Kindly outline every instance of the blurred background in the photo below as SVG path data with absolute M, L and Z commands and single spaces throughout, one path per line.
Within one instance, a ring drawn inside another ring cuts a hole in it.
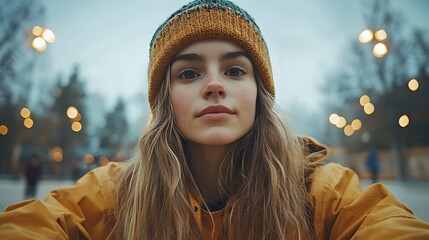
M 147 97 L 147 78 L 149 43 L 155 30 L 172 13 L 189 1 L 98 1 L 0 0 L 0 207 L 30 197 L 42 197 L 52 188 L 70 185 L 87 171 L 111 161 L 124 161 L 133 154 L 139 135 L 144 129 L 149 116 Z M 254 1 L 236 0 L 237 4 L 247 10 L 259 24 L 270 51 L 276 87 L 276 107 L 287 116 L 298 134 L 310 135 L 331 148 L 328 161 L 340 163 L 355 170 L 362 180 L 362 187 L 377 181 L 383 182 L 422 219 L 429 221 L 429 212 L 422 201 L 429 196 L 429 72 L 429 0 L 332 1 Z

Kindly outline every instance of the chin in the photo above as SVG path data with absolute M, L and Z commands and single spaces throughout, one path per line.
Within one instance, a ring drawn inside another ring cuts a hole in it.
M 201 136 L 191 139 L 193 142 L 204 145 L 212 145 L 216 146 L 227 145 L 231 144 L 237 141 L 245 135 L 247 133 L 239 134 L 234 134 L 228 133 L 230 134 L 223 134 L 218 132 L 214 134 L 209 134 L 205 136 Z
M 217 139 L 211 139 L 206 141 L 202 141 L 196 142 L 203 145 L 219 146 L 228 145 L 233 143 L 237 141 L 238 139 L 231 140 Z

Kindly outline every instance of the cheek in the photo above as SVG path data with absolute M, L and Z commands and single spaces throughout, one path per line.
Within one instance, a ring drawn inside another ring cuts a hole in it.
M 180 124 L 185 116 L 187 116 L 186 111 L 190 109 L 190 103 L 191 103 L 190 99 L 190 95 L 185 91 L 181 89 L 177 89 L 173 88 L 170 93 L 173 110 L 174 116 L 177 122 Z
M 241 92 L 241 94 L 239 94 L 239 100 L 241 103 L 241 107 L 245 110 L 246 118 L 251 119 L 252 119 L 252 125 L 255 118 L 256 109 L 256 105 L 257 91 L 256 86 L 252 87 L 249 87 Z

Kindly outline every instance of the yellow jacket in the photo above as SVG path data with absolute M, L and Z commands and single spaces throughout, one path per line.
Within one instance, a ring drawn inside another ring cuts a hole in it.
M 318 239 L 429 239 L 429 224 L 415 218 L 411 210 L 402 204 L 381 184 L 372 185 L 362 192 L 358 178 L 354 172 L 337 164 L 328 164 L 317 167 L 310 177 L 311 184 L 310 201 L 314 209 L 314 226 Z M 106 166 L 95 169 L 84 176 L 72 187 L 52 191 L 44 200 L 30 200 L 18 203 L 7 207 L 4 213 L 0 214 L 0 239 L 105 239 L 112 228 L 114 219 L 113 215 L 114 191 L 113 179 L 123 164 L 111 163 Z M 196 219 L 203 231 L 203 235 L 210 239 L 212 231 L 212 223 L 200 208 L 195 214 Z M 222 224 L 221 215 L 214 212 L 214 218 L 217 228 Z M 190 197 L 190 204 L 201 205 L 196 199 Z M 220 231 L 216 231 L 215 237 L 221 235 Z M 205 224 L 208 220 L 211 224 Z

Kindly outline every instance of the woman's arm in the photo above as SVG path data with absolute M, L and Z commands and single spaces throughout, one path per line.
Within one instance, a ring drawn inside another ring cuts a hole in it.
M 114 193 L 113 182 L 112 178 L 116 173 L 118 169 L 118 164 L 110 164 L 106 166 L 98 168 L 90 172 L 80 179 L 75 186 L 52 191 L 48 195 L 44 201 L 38 200 L 30 200 L 17 203 L 6 208 L 4 213 L 0 214 L 0 239 L 106 239 L 112 226 Z

